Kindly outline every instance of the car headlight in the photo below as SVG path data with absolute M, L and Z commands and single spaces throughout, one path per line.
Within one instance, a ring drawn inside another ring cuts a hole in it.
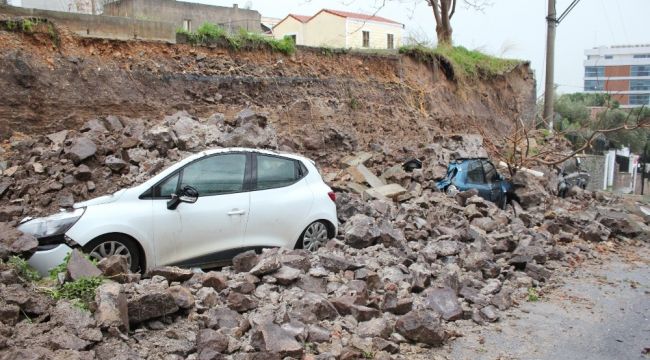
M 33 219 L 21 223 L 18 227 L 20 231 L 34 235 L 39 241 L 39 247 L 64 243 L 66 242 L 64 235 L 80 218 L 85 211 L 85 208 L 81 208 L 70 211 L 64 211 L 46 217 Z

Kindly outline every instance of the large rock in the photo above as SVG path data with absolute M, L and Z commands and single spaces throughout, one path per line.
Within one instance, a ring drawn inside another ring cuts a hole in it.
M 364 248 L 375 244 L 382 234 L 374 219 L 366 215 L 358 214 L 353 216 L 346 222 L 343 230 L 345 242 L 350 246 L 356 248 Z
M 128 163 L 121 159 L 113 155 L 110 155 L 106 157 L 105 161 L 105 165 L 112 171 L 116 173 L 122 173 L 128 170 Z
M 233 267 L 236 272 L 248 272 L 257 265 L 259 261 L 259 257 L 254 250 L 250 250 L 239 254 L 234 257 L 232 261 L 233 263 Z
M 167 290 L 172 296 L 176 304 L 179 308 L 185 309 L 189 309 L 194 307 L 195 301 L 194 297 L 189 289 L 185 288 L 186 287 L 175 285 L 177 286 L 170 286 Z
M 218 272 L 212 271 L 206 273 L 201 276 L 201 281 L 202 285 L 206 287 L 210 287 L 216 290 L 216 291 L 220 291 L 226 288 L 227 286 L 226 282 L 227 280 L 225 276 Z
M 126 256 L 118 255 L 114 255 L 101 259 L 97 265 L 105 277 L 119 282 L 126 282 L 127 276 L 130 272 L 129 270 L 128 259 Z
M 228 296 L 227 301 L 230 308 L 241 313 L 257 308 L 258 304 L 257 301 L 248 296 L 242 294 L 234 291 L 231 291 Z
M 251 345 L 257 350 L 279 355 L 282 358 L 286 357 L 301 358 L 304 351 L 303 346 L 295 340 L 293 336 L 279 326 L 271 322 L 266 322 L 253 327 L 251 338 Z
M 401 316 L 397 321 L 395 325 L 396 331 L 407 339 L 416 342 L 427 344 L 433 346 L 440 346 L 446 340 L 446 334 L 441 324 L 439 319 L 434 312 L 426 310 L 414 310 L 405 315 Z
M 320 252 L 319 255 L 321 265 L 328 270 L 335 272 L 343 271 L 348 270 L 354 270 L 362 267 L 362 265 L 350 261 L 343 257 L 333 254 L 328 254 Z
M 260 260 L 249 272 L 256 276 L 260 276 L 272 273 L 279 269 L 282 265 L 277 255 L 270 255 L 272 256 L 262 257 Z
M 36 250 L 38 246 L 38 242 L 34 235 L 23 233 L 8 224 L 9 223 L 0 222 L 0 259 L 7 260 L 12 255 L 19 255 L 25 258 L 29 258 Z
M 96 144 L 90 139 L 82 136 L 83 137 L 78 137 L 68 141 L 67 145 L 64 147 L 64 151 L 67 157 L 71 159 L 75 164 L 79 164 L 86 159 L 91 157 L 96 154 L 97 148 Z
M 292 304 L 292 310 L 289 317 L 295 318 L 307 324 L 312 324 L 322 320 L 333 320 L 339 315 L 335 307 L 324 297 L 315 293 L 307 293 L 300 299 Z
M 224 353 L 228 348 L 229 340 L 227 336 L 211 329 L 203 329 L 199 331 L 196 340 L 197 353 L 198 353 L 199 359 L 212 359 L 219 358 L 218 355 Z
M 95 300 L 97 307 L 94 315 L 98 326 L 102 328 L 116 328 L 126 332 L 129 330 L 129 315 L 126 296 L 122 289 L 122 285 L 112 282 L 108 282 L 99 286 L 96 291 Z
M 204 324 L 207 328 L 220 329 L 220 330 L 238 337 L 247 331 L 250 327 L 248 320 L 238 312 L 225 307 L 210 308 L 205 314 L 205 322 Z
M 130 323 L 139 323 L 143 321 L 163 316 L 174 313 L 179 310 L 179 309 L 173 296 L 168 291 L 152 291 L 141 295 L 137 295 L 128 301 L 128 313 Z
M 282 266 L 277 272 L 272 275 L 277 281 L 278 284 L 287 286 L 295 281 L 299 278 L 303 271 L 287 266 Z
M 613 235 L 621 235 L 626 237 L 633 238 L 640 234 L 643 230 L 635 222 L 630 219 L 630 214 L 621 212 L 609 211 L 599 213 L 598 217 L 598 221 L 610 230 Z
M 72 252 L 67 265 L 67 272 L 66 277 L 71 280 L 75 281 L 81 278 L 97 277 L 102 275 L 102 271 L 89 260 L 80 252 L 76 248 Z
M 429 290 L 425 299 L 425 306 L 436 311 L 444 319 L 448 321 L 458 320 L 462 317 L 463 311 L 458 301 L 456 293 L 453 289 L 446 287 L 442 288 L 434 288 Z
M 177 267 L 169 266 L 165 266 L 152 269 L 147 272 L 147 276 L 150 277 L 157 276 L 155 275 L 162 276 L 170 282 L 182 282 L 190 279 L 195 274 L 189 269 L 185 269 Z

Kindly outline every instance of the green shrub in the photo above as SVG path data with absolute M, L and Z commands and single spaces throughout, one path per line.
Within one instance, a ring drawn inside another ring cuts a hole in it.
M 215 40 L 226 36 L 226 31 L 219 26 L 211 23 L 204 23 L 197 29 L 196 34 L 201 41 L 210 40 Z
M 85 278 L 81 278 L 75 281 L 65 283 L 55 289 L 51 290 L 51 295 L 54 300 L 67 299 L 72 301 L 77 306 L 88 311 L 89 307 L 89 304 L 94 301 L 96 289 L 103 283 L 104 279 L 101 277 L 87 277 Z
M 201 43 L 218 40 L 224 40 L 229 47 L 234 50 L 239 50 L 249 48 L 267 47 L 274 52 L 279 52 L 288 55 L 295 53 L 296 47 L 291 37 L 286 37 L 280 40 L 272 38 L 256 33 L 249 32 L 242 28 L 236 35 L 229 35 L 225 29 L 217 25 L 206 22 L 197 29 L 196 33 L 192 33 L 180 28 L 176 30 L 176 34 L 182 34 L 186 35 L 192 44 Z
M 29 19 L 24 19 L 22 23 L 22 28 L 23 32 L 32 32 L 34 27 L 36 24 L 36 22 L 34 22 Z
M 503 59 L 484 54 L 478 51 L 469 50 L 461 46 L 456 47 L 448 46 L 439 46 L 435 48 L 430 48 L 420 45 L 413 46 L 404 46 L 399 49 L 399 53 L 408 55 L 420 60 L 430 61 L 434 59 L 447 61 L 453 68 L 454 77 L 460 80 L 471 79 L 500 75 L 512 70 L 523 61 L 518 60 L 508 59 Z
M 39 273 L 30 266 L 27 261 L 17 256 L 13 256 L 9 258 L 7 263 L 13 266 L 17 270 L 20 277 L 27 281 L 36 281 L 40 279 Z
M 539 295 L 536 289 L 531 287 L 532 288 L 528 288 L 528 301 L 533 302 L 535 302 L 539 300 Z

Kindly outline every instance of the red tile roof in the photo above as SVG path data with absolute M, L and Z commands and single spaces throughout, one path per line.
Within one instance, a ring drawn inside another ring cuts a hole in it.
M 300 15 L 294 14 L 290 14 L 287 16 L 290 16 L 294 18 L 303 23 L 304 23 L 310 20 L 311 18 L 311 16 Z
M 335 10 L 329 9 L 322 9 L 313 16 L 309 16 L 293 14 L 290 14 L 274 26 L 275 27 L 285 20 L 290 17 L 294 18 L 302 23 L 306 23 L 321 13 L 326 12 L 340 17 L 358 19 L 362 20 L 380 22 L 399 25 L 404 26 L 401 23 L 385 18 L 373 15 Z
M 351 18 L 364 20 L 368 20 L 372 21 L 389 23 L 393 24 L 402 25 L 401 23 L 385 18 L 377 16 L 360 13 L 349 12 L 329 9 L 324 9 L 319 12 L 328 12 L 335 15 L 347 18 Z M 317 13 L 315 16 L 319 14 Z

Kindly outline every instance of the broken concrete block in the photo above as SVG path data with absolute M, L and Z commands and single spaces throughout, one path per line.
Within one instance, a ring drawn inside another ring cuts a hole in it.
M 371 153 L 365 152 L 361 152 L 354 155 L 350 155 L 345 157 L 341 160 L 341 163 L 348 166 L 353 167 L 363 164 L 373 156 Z
M 357 193 L 361 195 L 367 190 L 368 190 L 368 187 L 365 186 L 358 183 L 352 182 L 346 184 L 346 187 L 353 192 Z
M 380 187 L 386 184 L 378 177 L 367 168 L 363 165 L 359 165 L 357 166 L 348 168 L 347 171 L 353 178 L 357 182 L 364 182 L 373 187 Z
M 365 191 L 365 194 L 373 198 L 379 199 L 394 198 L 399 196 L 407 192 L 405 188 L 400 185 L 396 184 L 390 184 L 388 185 L 384 185 L 377 187 L 372 188 Z

